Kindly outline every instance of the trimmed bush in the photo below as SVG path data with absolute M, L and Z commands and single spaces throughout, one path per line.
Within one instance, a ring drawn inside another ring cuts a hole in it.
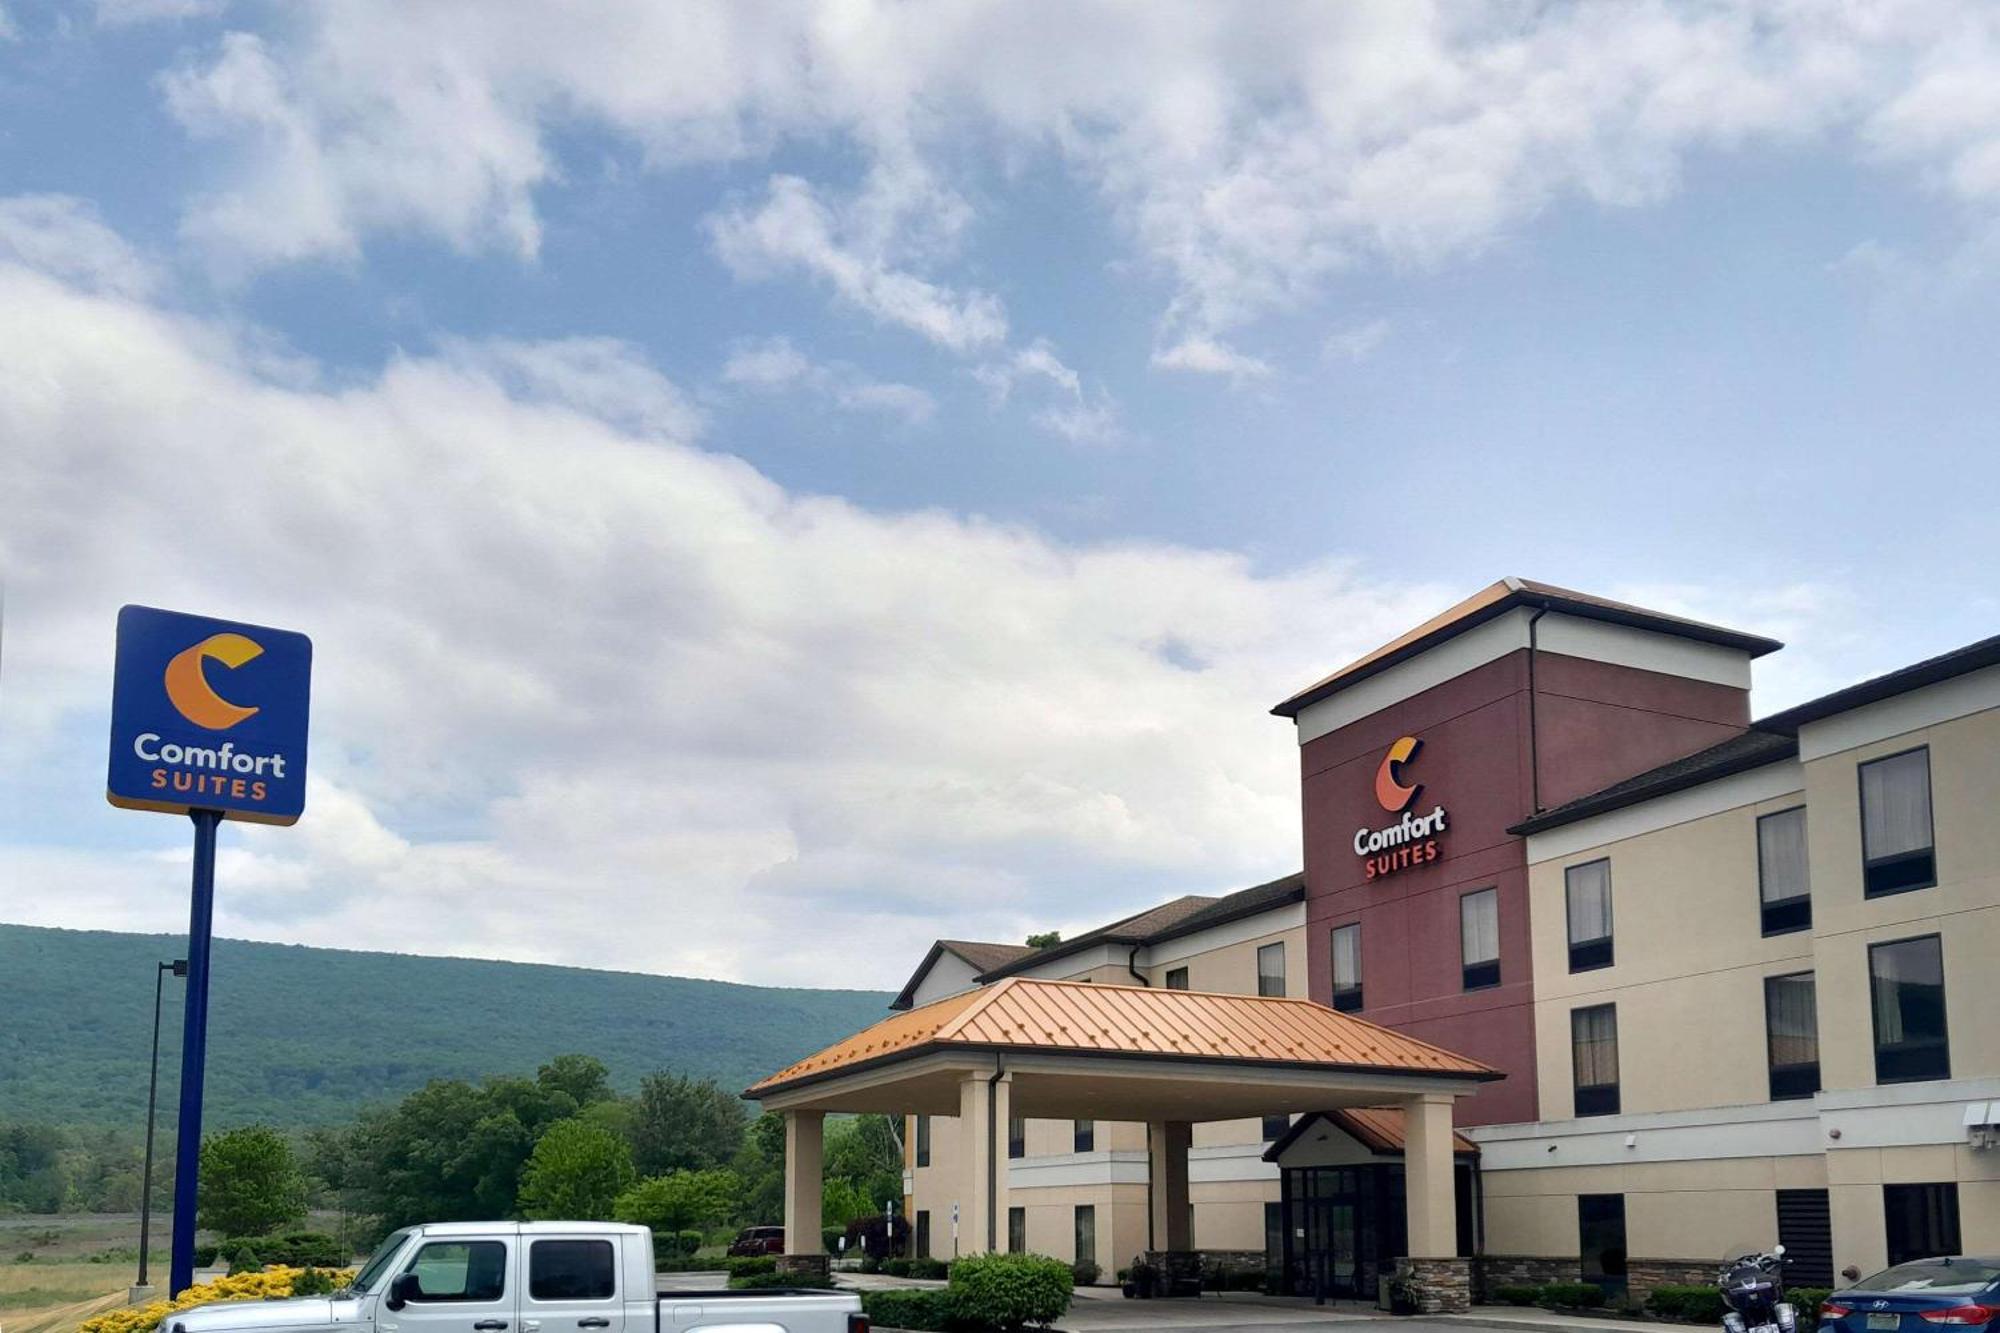
M 1503 1285 L 1494 1289 L 1493 1296 L 1497 1303 L 1523 1307 L 1535 1305 L 1541 1296 L 1541 1288 L 1534 1285 Z
M 1099 1281 L 1102 1271 L 1100 1266 L 1094 1262 L 1084 1261 L 1071 1266 L 1075 1286 L 1093 1286 Z
M 213 1244 L 195 1245 L 193 1262 L 196 1268 L 204 1269 L 214 1266 L 220 1253 L 220 1246 Z M 33 1258 L 32 1253 L 26 1253 L 25 1258 L 29 1260 Z
M 932 1289 L 905 1289 L 872 1290 L 862 1294 L 863 1307 L 872 1325 L 881 1328 L 912 1330 L 916 1333 L 943 1333 L 958 1326 L 954 1323 L 953 1300 L 949 1292 Z
M 1548 1283 L 1539 1289 L 1538 1304 L 1546 1308 L 1591 1308 L 1603 1305 L 1605 1297 L 1603 1289 L 1594 1283 Z
M 334 1274 L 328 1270 L 309 1268 L 300 1270 L 292 1279 L 291 1294 L 296 1297 L 327 1295 L 336 1290 L 337 1285 Z
M 931 1258 L 916 1258 L 908 1261 L 909 1269 L 907 1276 L 915 1279 L 930 1280 L 943 1280 L 949 1276 L 952 1266 L 943 1260 Z
M 840 1243 L 846 1236 L 846 1229 L 842 1227 L 830 1227 L 822 1229 L 822 1252 L 831 1255 L 838 1255 L 842 1252 Z
M 1649 1312 L 1660 1317 L 1706 1324 L 1719 1324 L 1726 1307 L 1719 1290 L 1713 1286 L 1689 1284 L 1666 1284 L 1653 1289 L 1647 1298 L 1646 1307 Z
M 222 1240 L 215 1249 L 221 1255 L 233 1255 L 245 1248 L 252 1250 L 266 1263 L 294 1267 L 338 1267 L 353 1258 L 333 1236 L 324 1233 L 300 1231 L 260 1236 L 236 1237 Z
M 1070 1265 L 1049 1257 L 1026 1254 L 989 1253 L 962 1258 L 950 1266 L 949 1287 L 953 1313 L 959 1319 L 1012 1333 L 1031 1326 L 1047 1327 L 1069 1309 L 1075 1278 Z
M 729 1289 L 736 1290 L 807 1288 L 830 1289 L 836 1285 L 832 1277 L 826 1274 L 761 1272 L 731 1277 L 728 1282 Z
M 1816 1320 L 1819 1308 L 1832 1294 L 1831 1289 L 1812 1287 L 1800 1287 L 1787 1290 L 1785 1299 L 1797 1307 L 1801 1324 L 1805 1325 Z
M 254 1251 L 246 1245 L 234 1251 L 230 1258 L 227 1275 L 232 1277 L 248 1274 L 260 1273 L 264 1266 L 263 1262 Z
M 719 1266 L 728 1272 L 732 1278 L 758 1276 L 772 1274 L 777 1271 L 777 1258 L 771 1255 L 727 1256 L 715 1262 L 715 1266 Z

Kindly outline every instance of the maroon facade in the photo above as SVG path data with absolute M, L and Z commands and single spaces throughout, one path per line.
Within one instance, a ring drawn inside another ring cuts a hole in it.
M 1531 1121 L 1538 1117 L 1525 843 L 1505 830 L 1533 814 L 1725 739 L 1748 727 L 1749 702 L 1746 690 L 1573 657 L 1522 649 L 1465 673 L 1302 745 L 1302 790 L 1310 994 L 1324 1003 L 1332 999 L 1330 930 L 1354 921 L 1361 924 L 1363 1017 L 1487 1062 L 1509 1075 L 1459 1103 L 1459 1124 Z M 1432 859 L 1417 858 L 1371 880 L 1354 845 L 1357 830 L 1386 828 L 1400 817 L 1378 801 L 1376 778 L 1387 750 L 1402 736 L 1418 737 L 1423 748 L 1398 770 L 1402 782 L 1423 784 L 1408 807 L 1418 817 L 1442 805 L 1448 813 Z M 1498 890 L 1500 984 L 1468 992 L 1463 985 L 1459 899 L 1489 886 Z

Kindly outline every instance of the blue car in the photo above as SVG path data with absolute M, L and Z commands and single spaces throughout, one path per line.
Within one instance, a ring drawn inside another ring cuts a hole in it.
M 1962 1329 L 2000 1333 L 2000 1258 L 1952 1257 L 1914 1260 L 1890 1268 L 1831 1295 L 1820 1308 L 1820 1333 L 1934 1333 Z

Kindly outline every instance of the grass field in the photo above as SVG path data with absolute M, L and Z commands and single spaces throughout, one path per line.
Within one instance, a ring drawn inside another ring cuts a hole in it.
M 39 1262 L 30 1263 L 0 1263 L 0 1316 L 6 1316 L 11 1327 L 14 1318 L 24 1313 L 77 1302 L 123 1290 L 134 1280 L 129 1266 L 82 1262 Z

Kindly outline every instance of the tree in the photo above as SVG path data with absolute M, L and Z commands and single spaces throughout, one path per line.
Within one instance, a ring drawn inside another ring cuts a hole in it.
M 560 1055 L 538 1068 L 536 1083 L 547 1091 L 566 1093 L 580 1109 L 614 1097 L 609 1085 L 609 1071 L 603 1062 L 591 1056 L 573 1053 Z
M 742 1191 L 742 1180 L 731 1170 L 720 1168 L 700 1171 L 678 1171 L 642 1180 L 620 1195 L 613 1210 L 617 1221 L 648 1226 L 657 1236 L 685 1230 L 706 1230 L 728 1220 L 737 1207 Z
M 783 1173 L 785 1132 L 783 1118 L 774 1112 L 764 1112 L 752 1123 L 731 1165 L 742 1183 L 735 1221 L 747 1226 L 774 1223 L 782 1217 L 784 1193 Z
M 198 1226 L 229 1236 L 263 1236 L 303 1217 L 306 1211 L 306 1181 L 285 1138 L 269 1126 L 249 1126 L 206 1137 L 200 1148 L 197 1214 Z
M 829 1123 L 825 1143 L 825 1177 L 848 1181 L 868 1206 L 861 1211 L 869 1213 L 879 1211 L 884 1201 L 902 1195 L 903 1151 L 890 1119 L 880 1114 L 866 1114 Z M 826 1213 L 830 1224 L 850 1219 Z
M 840 1177 L 828 1177 L 823 1180 L 821 1207 L 822 1226 L 844 1228 L 852 1220 L 874 1214 L 880 1207 L 880 1203 L 870 1203 L 853 1181 Z
M 1055 946 L 1061 942 L 1061 935 L 1059 931 L 1051 931 L 1041 933 L 1031 934 L 1025 938 L 1025 944 L 1031 949 L 1042 950 Z
M 642 1078 L 633 1130 L 634 1157 L 638 1169 L 647 1176 L 662 1175 L 675 1170 L 701 1170 L 728 1164 L 743 1145 L 747 1116 L 740 1099 L 711 1081 L 662 1071 Z
M 618 1197 L 630 1186 L 635 1175 L 631 1151 L 627 1144 L 605 1129 L 578 1119 L 567 1119 L 553 1125 L 540 1137 L 522 1173 L 518 1204 L 521 1213 L 530 1219 L 610 1220 Z

